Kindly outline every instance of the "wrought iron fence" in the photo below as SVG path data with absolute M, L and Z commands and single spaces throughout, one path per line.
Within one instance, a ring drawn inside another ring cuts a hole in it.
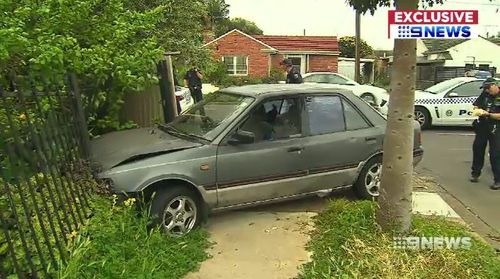
M 1 166 L 0 185 L 0 279 L 12 276 L 22 278 L 49 278 L 69 256 L 68 245 L 76 231 L 90 214 L 89 199 L 89 191 L 82 182 L 88 179 L 88 174 L 82 166 L 87 155 L 88 139 L 79 93 L 74 76 L 57 84 L 51 81 L 49 86 L 42 80 L 9 77 L 0 81 L 0 162 Z

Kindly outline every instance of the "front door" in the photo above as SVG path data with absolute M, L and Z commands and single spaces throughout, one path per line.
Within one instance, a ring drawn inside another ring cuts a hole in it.
M 441 110 L 441 114 L 446 121 L 446 124 L 451 125 L 467 125 L 472 124 L 473 120 L 476 118 L 472 116 L 472 104 L 477 98 L 481 93 L 480 85 L 482 85 L 482 81 L 478 80 L 461 84 L 455 87 L 448 92 L 444 95 L 446 105 L 442 106 Z
M 302 99 L 298 97 L 289 97 L 269 100 L 257 105 L 246 120 L 240 125 L 239 130 L 251 132 L 255 135 L 255 143 L 231 145 L 226 140 L 218 147 L 217 164 L 218 202 L 220 207 L 250 203 L 257 201 L 267 200 L 296 194 L 304 190 L 300 181 L 306 176 L 307 171 L 304 165 L 303 155 L 302 118 L 303 110 Z

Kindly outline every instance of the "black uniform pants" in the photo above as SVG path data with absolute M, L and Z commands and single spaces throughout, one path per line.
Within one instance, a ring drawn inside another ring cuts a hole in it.
M 190 87 L 190 91 L 192 98 L 193 96 L 194 102 L 195 103 L 197 103 L 202 101 L 203 97 L 202 91 L 200 87 Z
M 494 182 L 500 182 L 500 160 L 495 159 L 500 157 L 500 149 L 496 148 L 497 146 L 500 147 L 500 134 L 496 130 L 493 134 L 492 126 L 479 124 L 475 129 L 476 134 L 473 145 L 473 155 L 472 170 L 471 175 L 477 177 L 481 176 L 481 172 L 484 165 L 484 158 L 485 154 L 486 146 L 489 145 L 489 151 L 490 163 L 494 177 Z

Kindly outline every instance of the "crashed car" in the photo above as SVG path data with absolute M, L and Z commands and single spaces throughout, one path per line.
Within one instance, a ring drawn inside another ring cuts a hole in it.
M 201 102 L 194 105 L 170 123 L 151 128 L 143 128 L 109 133 L 93 140 L 91 147 L 91 160 L 96 163 L 98 178 L 110 184 L 114 192 L 129 196 L 139 195 L 150 202 L 153 221 L 170 234 L 182 235 L 196 227 L 212 212 L 327 193 L 337 188 L 352 187 L 361 198 L 371 198 L 379 196 L 383 141 L 386 125 L 385 116 L 349 90 L 330 85 L 314 84 L 299 84 L 295 86 L 268 84 L 226 88 L 209 95 Z M 414 165 L 421 160 L 423 153 L 420 137 L 420 126 L 415 120 Z

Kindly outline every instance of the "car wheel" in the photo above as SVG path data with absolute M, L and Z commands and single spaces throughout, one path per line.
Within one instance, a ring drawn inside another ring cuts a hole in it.
M 361 98 L 368 103 L 373 106 L 375 106 L 377 105 L 375 96 L 373 94 L 369 93 L 364 93 L 359 97 Z
M 381 173 L 382 167 L 382 156 L 378 156 L 371 159 L 366 163 L 361 172 L 354 186 L 355 191 L 358 197 L 365 199 L 370 199 L 375 198 L 379 196 L 380 182 Z
M 157 191 L 152 201 L 151 208 L 151 212 L 154 224 L 160 226 L 166 234 L 176 236 L 181 236 L 187 234 L 198 226 L 201 220 L 200 203 L 197 195 L 187 188 L 181 186 L 167 187 L 167 188 Z
M 415 107 L 414 116 L 415 120 L 417 120 L 420 124 L 421 128 L 424 129 L 430 128 L 432 120 L 430 115 L 426 108 L 419 107 Z

